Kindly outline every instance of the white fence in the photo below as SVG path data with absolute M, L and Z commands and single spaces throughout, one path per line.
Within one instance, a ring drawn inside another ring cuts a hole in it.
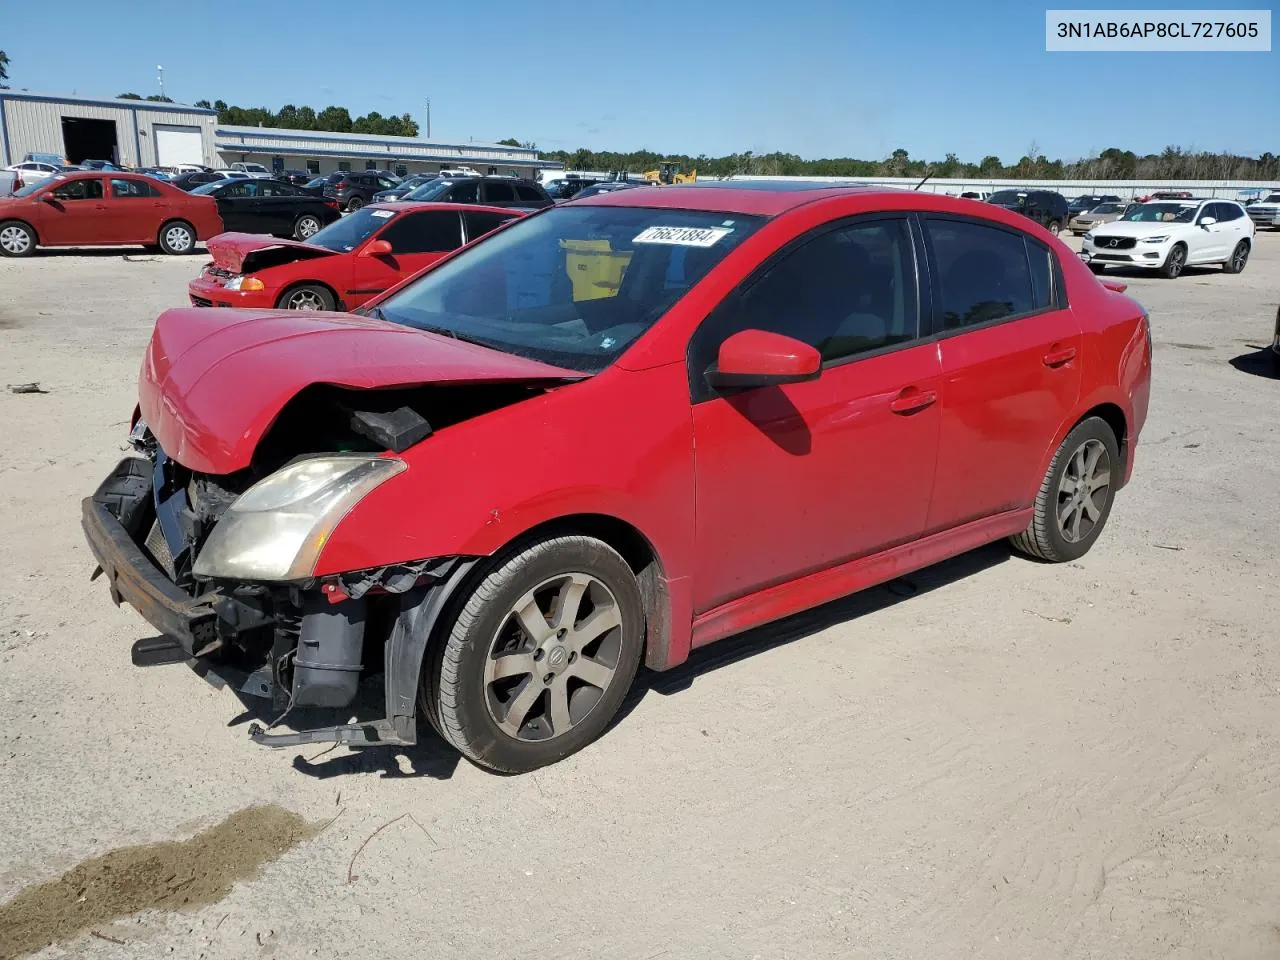
M 1089 194 L 1117 195 L 1127 200 L 1159 191 L 1187 191 L 1198 197 L 1239 198 L 1243 191 L 1280 191 L 1280 184 L 1262 181 L 1206 180 L 1028 180 L 996 179 L 939 179 L 927 179 L 919 190 L 936 193 L 957 194 L 966 191 L 994 191 L 1004 189 L 1038 189 L 1055 190 L 1068 197 Z M 866 177 L 772 176 L 739 175 L 726 178 L 736 181 L 782 181 L 797 180 L 868 185 L 914 189 L 922 178 Z

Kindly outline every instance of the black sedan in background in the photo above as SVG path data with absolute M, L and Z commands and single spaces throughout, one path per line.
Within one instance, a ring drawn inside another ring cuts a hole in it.
M 197 187 L 189 192 L 214 197 L 225 231 L 265 234 L 305 241 L 341 216 L 336 203 L 316 196 L 303 188 L 279 181 L 262 179 L 235 179 L 216 182 Z
M 429 174 L 419 174 L 411 176 L 403 180 L 396 186 L 376 193 L 373 198 L 373 202 L 382 202 L 399 200 L 405 197 L 410 192 L 427 183 L 440 179 L 440 175 L 436 173 Z
M 224 177 L 209 170 L 208 172 L 193 172 L 181 174 L 174 177 L 169 181 L 172 185 L 186 191 L 190 192 L 196 187 L 221 181 Z
M 540 185 L 533 181 L 521 178 L 493 176 L 442 178 L 424 184 L 405 196 L 405 200 L 459 203 L 477 203 L 485 205 L 531 210 L 551 206 L 554 202 Z
M 571 199 L 584 198 L 614 191 L 638 188 L 654 185 L 647 181 L 607 181 L 590 185 L 577 192 Z

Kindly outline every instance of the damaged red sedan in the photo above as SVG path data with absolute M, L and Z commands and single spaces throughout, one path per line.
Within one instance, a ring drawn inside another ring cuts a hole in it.
M 180 309 L 161 315 L 145 355 L 132 437 L 135 449 L 82 504 L 83 527 L 110 591 L 170 638 L 179 656 L 257 668 L 277 723 L 249 731 L 259 744 L 416 742 L 418 711 L 467 758 L 496 771 L 527 771 L 563 758 L 601 736 L 616 714 L 640 664 L 665 671 L 711 641 L 837 598 L 1001 538 L 1041 561 L 1072 561 L 1094 545 L 1131 470 L 1148 403 L 1152 341 L 1146 311 L 1115 282 L 1102 282 L 1038 224 L 991 206 L 920 193 L 796 183 L 726 184 L 615 193 L 545 210 L 504 226 L 352 315 Z M 327 707 L 350 719 L 361 676 L 382 674 L 382 717 L 299 731 L 273 729 L 297 707 Z
M 303 243 L 256 234 L 223 233 L 206 243 L 212 259 L 189 285 L 189 298 L 193 306 L 328 311 L 354 309 L 454 250 L 520 215 L 515 211 L 477 206 L 463 208 L 458 204 L 400 203 L 367 206 L 318 231 Z

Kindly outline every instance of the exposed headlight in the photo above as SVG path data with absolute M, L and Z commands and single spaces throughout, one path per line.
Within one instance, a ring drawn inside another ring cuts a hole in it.
M 1141 242 L 1146 243 L 1161 243 L 1165 242 L 1169 239 L 1169 235 L 1156 235 L 1158 236 L 1153 236 L 1142 238 Z
M 1087 241 L 1092 241 L 1094 238 L 1094 233 L 1091 229 L 1084 234 L 1083 239 Z
M 311 576 L 322 548 L 342 518 L 371 490 L 407 468 L 403 461 L 393 458 L 346 455 L 309 459 L 287 466 L 252 486 L 233 503 L 213 529 L 192 567 L 195 577 L 269 581 L 289 581 Z
M 223 288 L 233 291 L 262 291 L 265 287 L 263 282 L 255 277 L 237 276 L 227 281 Z

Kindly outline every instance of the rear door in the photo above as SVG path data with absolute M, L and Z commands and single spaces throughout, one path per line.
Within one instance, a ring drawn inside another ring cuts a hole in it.
M 49 198 L 49 202 L 42 202 L 36 210 L 36 228 L 42 243 L 49 244 L 90 244 L 111 242 L 111 229 L 105 197 L 103 177 L 80 177 L 57 185 L 41 196 Z
M 160 225 L 167 213 L 168 203 L 159 190 L 143 178 L 115 177 L 109 180 L 106 214 L 113 239 L 119 242 L 153 244 L 157 241 Z
M 460 210 L 426 210 L 395 215 L 393 211 L 371 210 L 371 216 L 393 218 L 386 227 L 372 235 L 362 248 L 379 239 L 387 241 L 392 247 L 391 253 L 378 256 L 356 252 L 353 282 L 344 299 L 350 310 L 372 297 L 381 293 L 461 246 L 463 241 Z
M 983 221 L 931 215 L 922 218 L 929 255 L 934 308 L 932 324 L 941 363 L 941 423 L 937 480 L 931 503 L 927 530 L 935 532 L 1032 504 L 1042 478 L 1041 471 L 1050 444 L 1078 401 L 1081 379 L 1081 327 L 1068 304 L 1055 254 L 1046 246 L 1016 230 Z
M 257 184 L 260 194 L 259 201 L 261 232 L 282 236 L 291 236 L 294 231 L 295 221 L 301 210 L 300 191 L 291 185 L 270 180 L 260 180 Z

